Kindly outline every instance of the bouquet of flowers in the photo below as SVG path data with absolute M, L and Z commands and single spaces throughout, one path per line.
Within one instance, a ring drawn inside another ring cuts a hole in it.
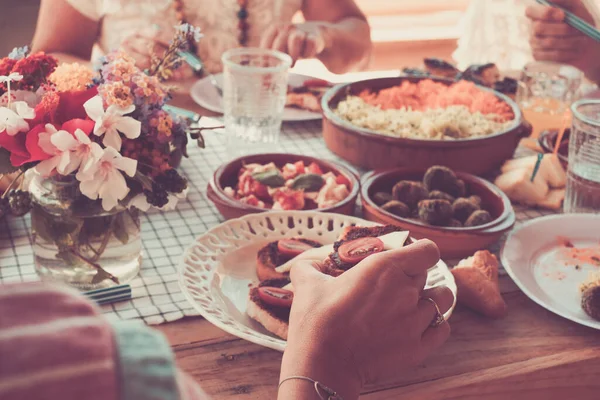
M 9 56 L 0 60 L 0 178 L 5 174 L 21 174 L 33 170 L 37 178 L 50 179 L 56 182 L 71 182 L 75 185 L 56 185 L 53 190 L 69 187 L 68 195 L 53 193 L 54 197 L 65 199 L 60 219 L 47 221 L 33 216 L 34 233 L 56 242 L 60 257 L 74 256 L 78 260 L 88 260 L 94 267 L 102 252 L 92 246 L 94 237 L 116 237 L 124 240 L 123 232 L 118 231 L 120 224 L 118 220 L 105 221 L 101 228 L 93 227 L 93 235 L 81 233 L 88 230 L 84 223 L 67 221 L 68 217 L 92 209 L 110 213 L 117 209 L 146 211 L 152 206 L 163 208 L 174 206 L 178 199 L 185 196 L 187 182 L 174 167 L 185 153 L 188 132 L 203 147 L 199 129 L 191 129 L 187 120 L 172 115 L 163 108 L 170 97 L 168 87 L 163 83 L 181 63 L 178 53 L 200 38 L 199 29 L 184 23 L 178 28 L 169 48 L 162 57 L 154 56 L 149 70 L 143 71 L 136 67 L 133 59 L 122 51 L 109 53 L 95 72 L 80 64 L 59 64 L 55 58 L 44 53 L 30 54 L 26 48 L 15 49 Z M 6 191 L 0 194 L 0 218 L 8 213 L 19 216 L 28 212 L 32 202 L 28 191 L 16 189 L 20 181 L 15 179 Z

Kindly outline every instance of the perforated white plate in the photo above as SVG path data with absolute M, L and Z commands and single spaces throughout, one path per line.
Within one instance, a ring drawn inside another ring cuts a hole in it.
M 246 315 L 246 310 L 249 287 L 253 282 L 257 282 L 256 269 L 256 255 L 259 249 L 267 243 L 286 237 L 302 237 L 326 244 L 333 243 L 344 228 L 351 225 L 373 226 L 378 224 L 354 217 L 309 211 L 287 212 L 283 211 L 255 214 L 228 221 L 214 228 L 196 239 L 186 251 L 180 264 L 180 284 L 185 295 L 202 316 L 218 327 L 231 334 L 254 343 L 280 351 L 284 350 L 286 342 L 270 333 Z M 456 296 L 456 287 L 453 277 L 445 263 L 441 261 L 429 271 L 427 287 L 442 285 L 449 287 Z M 454 306 L 446 315 L 446 319 L 450 316 Z

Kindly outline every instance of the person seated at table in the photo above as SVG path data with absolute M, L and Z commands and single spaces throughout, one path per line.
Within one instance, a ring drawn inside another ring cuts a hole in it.
M 184 21 L 201 28 L 203 37 L 197 47 L 197 54 L 203 61 L 208 72 L 216 73 L 222 70 L 221 56 L 226 50 L 241 46 L 272 48 L 288 53 L 294 59 L 319 58 L 331 72 L 338 73 L 364 68 L 368 61 L 371 48 L 370 29 L 365 17 L 353 0 L 144 0 L 42 0 L 36 31 L 32 46 L 34 52 L 40 50 L 57 55 L 65 61 L 90 60 L 95 43 L 103 53 L 122 47 L 137 60 L 138 65 L 143 69 L 149 66 L 151 49 L 157 53 L 163 51 L 173 36 L 175 26 Z M 292 24 L 292 18 L 299 10 L 307 22 Z M 176 77 L 181 78 L 191 75 L 191 69 L 184 65 Z
M 405 370 L 422 362 L 426 356 L 436 352 L 449 336 L 449 324 L 438 317 L 453 305 L 453 293 L 445 287 L 424 290 L 428 269 L 439 261 L 439 251 L 431 241 L 423 240 L 399 250 L 392 250 L 369 257 L 337 279 L 321 273 L 316 264 L 298 264 L 292 269 L 291 276 L 295 293 L 290 319 L 288 343 L 282 359 L 278 400 L 326 399 L 324 386 L 319 395 L 315 390 L 315 382 L 330 388 L 345 400 L 357 399 L 364 384 L 382 385 L 393 383 Z M 68 287 L 30 283 L 0 286 L 0 398 L 15 400 L 96 400 L 145 400 L 208 399 L 201 389 L 202 376 L 197 384 L 176 368 L 168 342 L 161 334 L 138 321 L 110 321 L 102 317 L 100 310 Z
M 566 23 L 564 10 L 554 7 L 550 7 L 538 4 L 532 4 L 527 7 L 526 14 L 532 23 L 530 41 L 533 57 L 539 61 L 546 61 L 567 64 L 577 67 L 585 73 L 586 77 L 596 83 L 600 83 L 600 43 L 580 32 Z M 596 5 L 593 1 L 575 0 L 552 0 L 555 4 L 569 11 L 594 26 L 598 11 Z

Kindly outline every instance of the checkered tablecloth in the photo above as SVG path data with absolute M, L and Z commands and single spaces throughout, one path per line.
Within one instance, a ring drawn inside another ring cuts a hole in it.
M 147 324 L 159 324 L 198 314 L 185 298 L 178 285 L 177 267 L 184 250 L 195 238 L 224 220 L 205 195 L 206 186 L 215 169 L 220 165 L 232 158 L 232 152 L 227 150 L 221 132 L 213 131 L 206 134 L 207 147 L 203 150 L 190 143 L 189 150 L 190 158 L 182 161 L 182 168 L 190 183 L 188 198 L 180 203 L 175 211 L 149 213 L 142 218 L 143 265 L 139 276 L 131 282 L 133 296 L 132 300 L 104 306 L 103 310 L 109 318 L 132 319 L 142 318 Z M 8 218 L 0 222 L 0 283 L 33 281 L 38 279 L 34 269 L 30 233 L 30 220 L 27 216 L 23 218 Z M 284 124 L 279 150 L 285 152 L 309 155 L 325 159 L 338 159 L 326 149 L 321 135 L 321 121 Z M 547 214 L 538 210 L 516 208 L 518 222 Z

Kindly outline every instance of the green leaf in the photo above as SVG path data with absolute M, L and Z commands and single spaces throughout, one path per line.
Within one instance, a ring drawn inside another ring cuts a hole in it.
M 52 222 L 46 217 L 44 212 L 39 209 L 38 207 L 34 206 L 31 213 L 32 225 L 32 229 L 34 234 L 42 239 L 47 242 L 52 243 L 54 242 L 54 238 L 52 235 Z
M 7 149 L 1 148 L 0 149 L 0 174 L 7 174 L 12 173 L 18 170 L 19 169 L 15 167 L 11 164 L 10 159 L 10 154 L 11 154 Z
M 111 279 L 111 277 L 104 269 L 100 268 L 99 268 L 93 278 L 91 283 L 93 284 L 97 284 L 107 279 Z
M 113 233 L 116 238 L 123 244 L 127 244 L 129 240 L 129 235 L 127 229 L 124 212 L 116 215 L 113 227 Z
M 56 258 L 61 259 L 69 266 L 73 267 L 82 265 L 83 261 L 78 257 L 74 255 L 72 250 L 70 249 L 72 248 L 64 247 L 59 247 L 59 253 L 57 253 Z
M 291 187 L 296 190 L 303 190 L 309 192 L 314 192 L 318 191 L 322 188 L 325 183 L 325 181 L 321 175 L 315 174 L 302 174 L 297 176 L 292 183 Z
M 285 180 L 281 174 L 277 169 L 270 169 L 263 172 L 251 174 L 253 178 L 260 183 L 273 188 L 281 187 L 285 185 Z

